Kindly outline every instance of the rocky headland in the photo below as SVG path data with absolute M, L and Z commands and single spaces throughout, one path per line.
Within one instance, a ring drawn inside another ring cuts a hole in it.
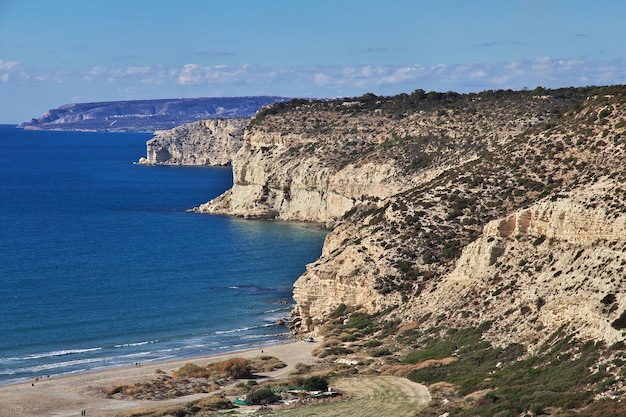
M 245 217 L 324 222 L 330 229 L 321 255 L 294 284 L 293 331 L 328 337 L 320 357 L 356 366 L 355 372 L 401 372 L 413 380 L 428 383 L 440 401 L 434 412 L 473 408 L 487 416 L 507 409 L 514 415 L 550 414 L 570 409 L 582 416 L 595 400 L 613 401 L 626 391 L 621 366 L 626 357 L 623 340 L 626 327 L 626 253 L 626 86 L 523 91 L 489 91 L 473 94 L 415 92 L 386 98 L 369 94 L 356 98 L 325 101 L 296 100 L 267 106 L 253 118 L 244 133 L 243 145 L 232 161 L 235 186 L 225 194 L 195 209 L 199 212 L 228 214 Z M 530 369 L 536 369 L 534 379 L 519 386 Z
M 217 97 L 140 100 L 65 104 L 58 108 L 50 110 L 40 117 L 22 123 L 18 126 L 25 129 L 42 130 L 97 131 L 125 132 L 130 131 L 150 132 L 169 129 L 188 123 L 207 119 L 228 118 L 249 118 L 265 105 L 290 100 L 286 98 L 273 96 L 251 96 L 247 97 Z
M 251 119 L 232 119 L 210 119 L 182 125 L 173 129 L 164 131 L 156 131 L 154 137 L 147 142 L 147 156 L 140 158 L 138 163 L 149 165 L 180 165 L 203 166 L 225 166 L 230 165 L 234 156 L 243 144 L 243 132 Z

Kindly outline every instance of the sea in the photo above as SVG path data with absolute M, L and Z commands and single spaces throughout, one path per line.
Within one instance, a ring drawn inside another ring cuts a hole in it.
M 21 130 L 12 125 L 0 125 L 0 385 L 126 366 L 148 364 L 266 346 L 290 341 L 289 331 L 276 321 L 288 318 L 293 307 L 292 284 L 320 254 L 326 232 L 310 224 L 252 220 L 193 213 L 187 210 L 221 194 L 232 186 L 232 169 L 225 167 L 144 166 L 133 163 L 144 156 L 149 133 L 106 133 Z

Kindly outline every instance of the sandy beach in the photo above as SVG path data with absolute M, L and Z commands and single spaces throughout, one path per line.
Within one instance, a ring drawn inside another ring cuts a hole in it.
M 102 389 L 116 385 L 150 381 L 158 377 L 155 371 L 159 369 L 169 374 L 189 362 L 200 365 L 233 357 L 253 358 L 262 354 L 277 357 L 287 364 L 285 368 L 261 375 L 277 378 L 287 376 L 297 363 L 309 364 L 315 361 L 310 352 L 321 342 L 308 343 L 301 340 L 292 343 L 263 347 L 263 354 L 260 348 L 212 356 L 192 358 L 156 364 L 135 366 L 62 377 L 4 386 L 0 386 L 0 417 L 66 417 L 81 416 L 82 410 L 86 410 L 86 415 L 92 417 L 104 417 L 142 407 L 152 407 L 183 403 L 211 394 L 197 394 L 164 401 L 125 401 L 108 398 L 103 394 Z

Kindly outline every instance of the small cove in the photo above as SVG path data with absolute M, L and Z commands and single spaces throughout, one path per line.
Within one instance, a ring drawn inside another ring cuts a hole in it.
M 191 213 L 185 211 L 220 194 L 233 184 L 230 168 L 152 167 L 132 164 L 145 153 L 145 142 L 151 134 L 25 131 L 6 125 L 0 127 L 0 138 L 4 151 L 0 157 L 0 220 L 4 228 L 0 238 L 0 367 L 0 385 L 42 376 L 57 375 L 212 354 L 281 342 L 289 337 L 287 329 L 275 325 L 277 319 L 290 316 L 292 284 L 306 266 L 319 256 L 326 232 L 307 225 L 245 220 Z

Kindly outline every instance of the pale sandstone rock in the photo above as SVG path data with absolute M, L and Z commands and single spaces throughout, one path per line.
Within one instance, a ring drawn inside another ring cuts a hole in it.
M 622 339 L 622 331 L 612 327 L 611 323 L 622 313 L 622 309 L 611 310 L 600 302 L 606 294 L 615 294 L 615 305 L 623 306 L 626 299 L 620 291 L 626 279 L 620 272 L 626 260 L 626 215 L 608 219 L 603 209 L 586 208 L 572 197 L 555 202 L 543 202 L 515 213 L 505 219 L 493 221 L 486 225 L 481 237 L 464 248 L 454 270 L 445 277 L 434 293 L 419 297 L 423 313 L 429 311 L 437 315 L 442 311 L 452 312 L 451 322 L 461 323 L 457 313 L 472 310 L 479 314 L 472 319 L 477 324 L 489 320 L 495 321 L 488 336 L 498 344 L 523 343 L 532 348 L 562 326 L 584 340 L 603 340 L 611 344 Z M 473 301 L 488 302 L 488 306 L 477 310 L 472 305 Z M 576 190 L 581 194 L 593 195 L 594 190 Z M 545 241 L 541 243 L 535 239 L 544 237 Z M 592 188 L 601 188 L 605 183 Z
M 339 170 L 328 167 L 314 155 L 294 159 L 288 154 L 289 148 L 282 146 L 287 139 L 273 135 L 263 135 L 246 133 L 244 146 L 240 150 L 233 161 L 234 184 L 230 192 L 198 207 L 196 211 L 208 213 L 224 213 L 237 216 L 274 218 L 282 220 L 300 220 L 316 222 L 326 222 L 340 217 L 355 205 L 367 199 L 388 197 L 406 188 L 411 183 L 398 179 L 398 168 L 388 163 L 378 164 L 369 163 L 359 167 L 350 164 Z M 298 136 L 288 138 L 292 141 L 299 141 Z
M 138 163 L 152 165 L 181 165 L 204 166 L 221 166 L 230 165 L 233 157 L 240 148 L 243 142 L 243 132 L 250 119 L 210 119 L 180 126 L 170 130 L 155 132 L 155 136 L 147 142 L 147 157 L 140 159 Z
M 401 303 L 401 294 L 395 293 L 383 295 L 376 290 L 375 284 L 378 277 L 393 273 L 386 262 L 376 262 L 382 255 L 380 247 L 364 240 L 359 246 L 350 246 L 344 247 L 346 239 L 354 240 L 355 232 L 353 224 L 343 224 L 332 231 L 326 238 L 321 257 L 315 262 L 308 265 L 304 274 L 295 282 L 293 297 L 297 304 L 292 314 L 295 324 L 303 331 L 317 333 L 320 324 L 341 304 L 352 306 L 359 306 L 369 313 L 373 313 L 390 305 Z

